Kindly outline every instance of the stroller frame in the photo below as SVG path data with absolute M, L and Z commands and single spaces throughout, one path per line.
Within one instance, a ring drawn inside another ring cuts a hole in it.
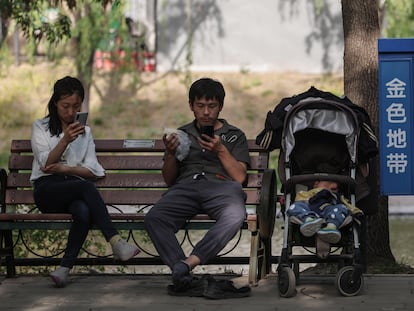
M 355 296 L 362 290 L 364 282 L 363 275 L 364 270 L 363 257 L 361 253 L 359 235 L 363 224 L 353 220 L 351 224 L 341 229 L 344 236 L 338 244 L 333 245 L 337 250 L 342 249 L 342 253 L 338 254 L 329 251 L 329 255 L 324 259 L 314 255 L 301 255 L 293 254 L 293 247 L 300 246 L 304 248 L 318 247 L 318 238 L 314 237 L 308 238 L 301 236 L 298 240 L 297 224 L 293 224 L 284 213 L 292 202 L 297 186 L 320 180 L 330 180 L 346 187 L 351 204 L 355 206 L 356 202 L 355 194 L 357 169 L 357 146 L 360 129 L 356 114 L 347 106 L 339 102 L 322 98 L 309 97 L 301 100 L 287 112 L 284 122 L 279 160 L 279 174 L 285 195 L 285 202 L 281 204 L 284 218 L 283 239 L 282 250 L 277 270 L 278 274 L 278 284 L 280 296 L 285 297 L 293 297 L 296 292 L 296 284 L 299 280 L 300 273 L 299 268 L 299 263 L 310 263 L 337 262 L 339 270 L 336 275 L 335 284 L 338 291 L 344 296 Z M 344 140 L 343 146 L 347 149 L 349 161 L 346 166 L 338 168 L 341 172 L 318 171 L 318 169 L 303 172 L 296 168 L 293 158 L 295 154 L 298 133 L 309 133 L 314 133 L 315 137 L 322 133 L 330 133 L 328 135 L 340 135 Z

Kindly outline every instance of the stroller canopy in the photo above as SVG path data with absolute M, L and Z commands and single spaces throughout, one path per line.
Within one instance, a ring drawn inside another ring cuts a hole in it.
M 308 128 L 316 129 L 327 132 L 338 134 L 345 136 L 346 143 L 350 158 L 352 162 L 356 161 L 358 135 L 358 121 L 356 116 L 351 109 L 341 103 L 316 97 L 310 97 L 299 101 L 297 105 L 290 109 L 285 118 L 284 127 L 282 134 L 282 148 L 284 149 L 285 161 L 288 162 L 291 154 L 295 146 L 295 133 Z
M 256 138 L 256 143 L 269 151 L 282 148 L 282 140 L 285 139 L 287 158 L 291 151 L 291 149 L 295 144 L 295 139 L 290 136 L 302 129 L 309 128 L 320 129 L 322 130 L 345 135 L 351 159 L 357 157 L 358 163 L 366 163 L 378 154 L 378 141 L 371 127 L 371 122 L 369 116 L 363 107 L 354 104 L 346 97 L 338 97 L 329 92 L 325 92 L 312 87 L 308 91 L 294 96 L 282 99 L 272 112 L 270 110 L 267 114 L 264 128 Z
M 293 177 L 308 176 L 313 178 L 319 174 L 331 178 L 350 177 L 356 181 L 356 201 L 365 214 L 375 214 L 377 210 L 376 174 L 375 169 L 369 169 L 369 165 L 375 165 L 375 161 L 371 161 L 378 153 L 378 141 L 372 129 L 370 117 L 363 107 L 354 104 L 346 97 L 338 97 L 329 92 L 325 92 L 312 87 L 305 92 L 291 97 L 283 98 L 276 106 L 273 111 L 268 112 L 265 121 L 265 128 L 256 136 L 256 144 L 270 151 L 280 149 L 278 165 L 278 174 L 283 187 L 287 189 L 289 183 L 293 183 Z

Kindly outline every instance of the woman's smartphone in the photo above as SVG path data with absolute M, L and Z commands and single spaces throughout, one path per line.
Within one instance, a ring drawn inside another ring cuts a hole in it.
M 75 122 L 77 121 L 81 123 L 79 124 L 86 125 L 87 120 L 88 116 L 88 112 L 78 112 L 76 113 Z
M 207 136 L 214 137 L 214 126 L 212 125 L 204 125 L 206 126 L 202 126 L 200 127 L 201 133 L 202 134 L 206 134 Z

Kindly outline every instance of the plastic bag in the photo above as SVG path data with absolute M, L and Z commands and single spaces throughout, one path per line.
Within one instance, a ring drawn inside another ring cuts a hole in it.
M 167 135 L 167 139 L 171 134 L 176 134 L 180 143 L 176 150 L 176 154 L 175 155 L 177 159 L 177 160 L 182 161 L 188 154 L 190 149 L 191 141 L 188 136 L 187 133 L 181 130 L 175 129 L 167 128 L 163 132 Z

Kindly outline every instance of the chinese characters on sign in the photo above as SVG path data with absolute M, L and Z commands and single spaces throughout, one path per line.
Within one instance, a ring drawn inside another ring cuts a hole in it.
M 386 146 L 390 151 L 386 156 L 387 159 L 386 163 L 390 173 L 398 174 L 406 172 L 407 162 L 407 156 L 404 149 L 407 149 L 406 130 L 399 127 L 395 129 L 388 128 L 387 135 L 388 141 Z M 398 101 L 406 97 L 405 92 L 406 83 L 396 78 L 386 84 L 387 93 L 386 98 L 394 100 L 386 110 L 388 123 L 391 124 L 407 124 L 407 118 L 403 103 Z M 394 149 L 399 149 L 399 152 L 390 152 Z
M 411 137 L 412 109 L 410 104 L 411 98 L 411 73 L 412 63 L 410 59 L 384 60 L 380 61 L 379 67 L 380 71 L 379 87 L 380 91 L 380 132 L 381 192 L 384 194 L 413 194 L 412 174 Z

